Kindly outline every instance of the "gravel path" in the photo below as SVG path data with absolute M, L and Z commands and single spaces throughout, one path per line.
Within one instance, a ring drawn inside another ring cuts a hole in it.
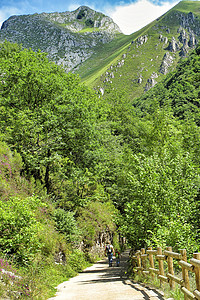
M 108 263 L 106 259 L 100 261 L 96 263 L 92 266 L 86 269 L 76 277 L 72 278 L 68 281 L 61 283 L 57 288 L 57 292 L 55 297 L 48 299 L 49 300 L 116 300 L 139 300 L 144 299 L 149 300 L 165 300 L 157 291 L 148 289 L 140 285 L 129 280 L 126 276 L 126 271 L 128 255 L 128 250 L 122 254 L 120 267 L 115 267 L 115 259 L 112 267 L 108 267 Z

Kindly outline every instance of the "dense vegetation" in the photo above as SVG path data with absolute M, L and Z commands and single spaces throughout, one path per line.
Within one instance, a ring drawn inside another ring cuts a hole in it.
M 51 293 L 56 284 L 72 276 L 93 259 L 89 252 L 100 232 L 106 231 L 115 232 L 119 231 L 126 236 L 130 245 L 136 248 L 149 245 L 170 245 L 176 250 L 185 247 L 189 253 L 199 250 L 199 144 L 200 137 L 199 120 L 199 80 L 200 52 L 198 47 L 187 59 L 182 61 L 174 72 L 169 74 L 166 79 L 139 99 L 131 101 L 124 96 L 123 92 L 109 95 L 103 99 L 81 83 L 76 75 L 65 73 L 63 69 L 48 61 L 44 53 L 23 49 L 19 45 L 4 42 L 0 49 L 0 222 L 1 268 L 15 274 L 15 280 L 4 273 L 4 281 L 8 285 L 16 281 L 12 288 L 2 288 L 2 295 L 10 292 L 10 297 L 15 297 L 15 290 L 23 298 L 46 299 Z M 84 243 L 84 248 L 80 251 L 80 243 Z

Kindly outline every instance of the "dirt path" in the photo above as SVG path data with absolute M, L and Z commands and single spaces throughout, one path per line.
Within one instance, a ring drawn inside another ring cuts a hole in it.
M 159 300 L 157 299 L 164 300 L 161 294 L 156 291 L 148 289 L 139 285 L 128 280 L 126 276 L 126 271 L 128 255 L 128 250 L 122 254 L 122 257 L 120 267 L 115 267 L 115 259 L 113 266 L 109 268 L 107 260 L 103 260 L 96 263 L 92 266 L 86 269 L 76 277 L 72 278 L 68 281 L 61 283 L 57 288 L 57 292 L 55 297 L 48 299 L 49 300 L 130 300 L 140 300 L 142 299 Z

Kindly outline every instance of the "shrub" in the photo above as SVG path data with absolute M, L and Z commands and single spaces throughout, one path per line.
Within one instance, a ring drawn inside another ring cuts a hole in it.
M 94 27 L 94 21 L 91 19 L 89 19 L 85 21 L 86 26 L 90 27 Z
M 75 244 L 77 244 L 80 240 L 80 231 L 78 228 L 77 223 L 74 216 L 74 212 L 66 211 L 63 209 L 62 209 L 59 208 L 54 211 L 54 216 L 53 216 L 56 223 L 57 230 L 65 236 L 67 242 L 71 242 Z
M 108 231 L 112 232 L 116 231 L 115 218 L 117 215 L 117 211 L 113 204 L 110 202 L 106 202 L 104 203 L 97 201 L 93 202 L 90 202 L 85 208 L 81 208 L 79 214 L 80 212 L 80 216 L 78 218 L 78 223 L 80 228 L 81 228 L 83 240 L 86 247 L 90 247 L 93 246 L 96 240 L 99 236 L 99 233 L 104 231 Z
M 26 264 L 30 261 L 31 257 L 35 255 L 41 249 L 42 245 L 38 238 L 38 232 L 40 231 L 41 225 L 36 219 L 35 211 L 36 211 L 38 207 L 45 207 L 45 204 L 40 201 L 37 197 L 33 197 L 22 199 L 15 197 L 5 201 L 0 201 L 0 240 L 1 250 L 4 254 L 11 255 L 16 258 L 19 263 Z
M 157 231 L 152 234 L 150 233 L 150 240 L 146 242 L 148 246 L 160 246 L 164 248 L 164 249 L 168 246 L 172 247 L 174 251 L 178 251 L 181 249 L 186 249 L 188 254 L 191 254 L 199 251 L 199 247 L 198 242 L 196 239 L 197 234 L 192 225 L 181 220 L 179 216 L 178 215 L 176 220 L 170 221 L 168 222 L 167 226 L 160 226 Z

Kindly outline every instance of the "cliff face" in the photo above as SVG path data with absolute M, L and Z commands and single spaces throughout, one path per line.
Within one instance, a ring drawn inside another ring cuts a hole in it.
M 44 52 L 47 52 L 50 60 L 54 61 L 59 65 L 63 65 L 67 71 L 70 71 L 89 58 L 94 52 L 96 46 L 110 42 L 116 35 L 121 32 L 119 28 L 112 20 L 112 19 L 85 6 L 83 6 L 72 12 L 54 13 L 46 13 L 29 15 L 13 16 L 4 22 L 0 31 L 0 42 L 6 39 L 11 42 L 15 42 L 21 44 L 26 48 L 32 48 L 35 52 L 39 49 Z

